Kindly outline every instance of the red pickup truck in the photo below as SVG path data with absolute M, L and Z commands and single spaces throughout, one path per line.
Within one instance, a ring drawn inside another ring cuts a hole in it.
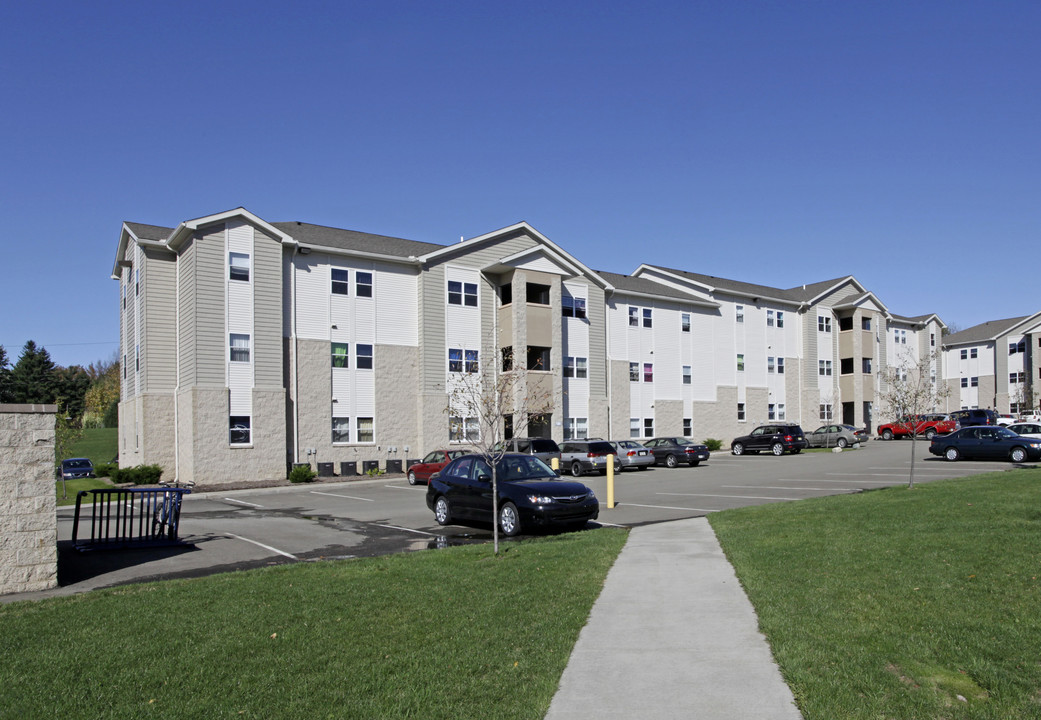
M 922 436 L 931 440 L 934 435 L 952 433 L 956 428 L 955 421 L 949 419 L 949 416 L 940 414 L 926 414 L 914 416 L 905 416 L 894 422 L 880 425 L 877 429 L 878 435 L 884 440 L 891 440 L 895 438 L 908 437 L 913 435 Z

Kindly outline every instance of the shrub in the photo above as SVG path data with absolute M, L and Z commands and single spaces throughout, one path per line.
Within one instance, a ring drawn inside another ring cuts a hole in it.
M 94 466 L 96 477 L 100 478 L 105 477 L 111 477 L 113 471 L 118 469 L 118 463 L 99 463 Z
M 295 483 L 304 483 L 311 482 L 316 478 L 317 474 L 309 464 L 299 464 L 292 468 L 288 475 L 289 481 Z
M 722 441 L 718 439 L 712 438 L 707 438 L 704 442 L 709 451 L 717 451 L 721 449 L 722 445 Z
M 135 485 L 151 485 L 158 484 L 163 472 L 162 468 L 157 465 L 143 465 L 127 468 L 123 468 L 113 467 L 109 469 L 109 476 L 113 483 L 118 484 L 131 483 Z

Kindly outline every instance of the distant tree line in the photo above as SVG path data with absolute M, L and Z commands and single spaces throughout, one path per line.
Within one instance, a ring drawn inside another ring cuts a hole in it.
M 64 367 L 56 365 L 45 348 L 37 346 L 31 339 L 25 345 L 17 362 L 12 366 L 4 347 L 0 345 L 0 403 L 57 404 L 70 423 L 77 427 L 116 427 L 118 420 L 119 380 L 119 363 L 115 356 L 111 360 L 92 363 L 85 368 L 78 365 Z

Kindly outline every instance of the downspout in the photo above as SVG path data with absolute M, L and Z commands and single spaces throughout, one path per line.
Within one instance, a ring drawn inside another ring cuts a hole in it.
M 180 293 L 179 268 L 180 254 L 175 263 L 175 272 L 177 276 L 175 280 L 175 341 L 176 347 L 174 355 L 176 368 L 175 374 L 176 378 L 173 396 L 174 404 L 174 449 L 175 457 L 174 478 L 175 486 L 179 485 L 179 457 L 180 453 L 179 440 L 179 399 L 180 377 L 180 350 L 179 297 Z
M 296 312 L 296 298 L 295 281 L 296 275 L 295 258 L 299 250 L 299 244 L 295 244 L 290 263 L 290 299 L 291 325 L 291 360 L 293 392 L 293 464 L 299 463 L 299 380 Z
M 605 291 L 605 301 L 603 305 L 605 313 L 604 317 L 605 327 L 605 346 L 603 356 L 605 360 L 606 385 L 607 399 L 607 435 L 609 439 L 613 435 L 612 426 L 612 407 L 613 403 L 611 361 L 610 350 L 611 345 L 610 338 L 610 321 L 608 320 L 609 312 L 608 304 L 610 299 Z

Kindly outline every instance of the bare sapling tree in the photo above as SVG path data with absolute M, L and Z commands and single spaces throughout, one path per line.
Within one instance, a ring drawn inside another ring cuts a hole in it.
M 474 448 L 474 452 L 482 457 L 491 470 L 493 545 L 495 555 L 499 553 L 499 523 L 498 466 L 507 450 L 505 443 L 507 424 L 513 429 L 510 437 L 526 435 L 532 421 L 546 417 L 553 411 L 552 378 L 545 373 L 532 373 L 525 369 L 512 369 L 512 358 L 504 357 L 504 370 L 500 372 L 493 366 L 478 367 L 477 362 L 465 362 L 462 372 L 450 373 L 447 386 L 450 441 L 468 443 Z
M 879 394 L 882 406 L 902 425 L 908 430 L 912 444 L 911 449 L 911 461 L 908 488 L 914 489 L 916 442 L 929 419 L 924 414 L 937 412 L 949 393 L 947 386 L 937 375 L 936 370 L 939 366 L 940 357 L 937 351 L 916 359 L 909 353 L 905 353 L 896 365 L 889 367 L 883 377 L 884 385 Z

